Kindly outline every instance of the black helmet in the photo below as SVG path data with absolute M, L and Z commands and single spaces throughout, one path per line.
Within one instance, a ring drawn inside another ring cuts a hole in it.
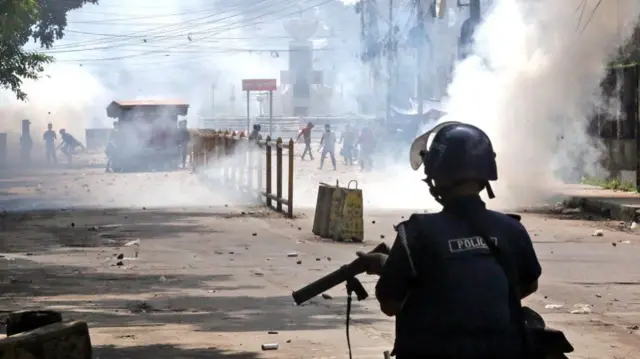
M 488 182 L 498 180 L 495 155 L 491 141 L 485 132 L 474 126 L 458 122 L 443 122 L 426 133 L 415 139 L 411 147 L 411 166 L 415 171 L 423 164 L 426 177 L 425 181 L 429 185 L 432 195 L 440 201 L 439 190 L 435 188 L 438 182 L 450 185 L 469 180 L 476 180 L 483 184 L 488 193 L 490 198 L 495 197 Z
M 259 124 L 254 124 L 253 126 L 253 130 L 260 131 L 261 129 L 261 125 Z

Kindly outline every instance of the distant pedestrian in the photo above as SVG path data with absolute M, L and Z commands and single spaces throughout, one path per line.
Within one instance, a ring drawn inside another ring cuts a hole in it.
M 371 127 L 368 126 L 362 129 L 358 142 L 360 147 L 360 157 L 359 159 L 361 170 L 371 170 L 373 166 L 373 153 L 375 149 L 375 136 L 373 131 Z
M 309 122 L 306 127 L 301 130 L 298 136 L 297 140 L 299 141 L 301 137 L 303 137 L 305 146 L 304 150 L 302 154 L 301 159 L 304 160 L 307 153 L 308 153 L 311 160 L 313 160 L 313 157 L 311 147 L 311 132 L 314 127 L 313 123 Z
M 61 129 L 59 132 L 61 136 L 62 141 L 58 147 L 66 156 L 68 160 L 68 163 L 72 163 L 73 156 L 77 148 L 80 147 L 82 151 L 85 149 L 84 145 L 76 139 L 64 129 Z
M 344 159 L 346 165 L 352 165 L 355 157 L 356 134 L 352 128 L 351 125 L 347 125 L 345 130 L 342 135 L 340 141 L 343 145 L 341 153 Z
M 248 138 L 248 140 L 253 141 L 259 140 L 258 139 L 260 135 L 261 127 L 261 125 L 259 124 L 254 124 L 253 127 L 253 129 Z
M 45 143 L 45 149 L 46 161 L 48 164 L 53 163 L 54 165 L 57 164 L 57 157 L 55 145 L 55 141 L 57 140 L 57 136 L 55 131 L 53 130 L 53 126 L 50 122 L 47 126 L 47 131 L 45 131 L 43 135 L 43 139 Z
M 189 149 L 190 135 L 189 131 L 187 127 L 187 120 L 182 120 L 179 124 L 179 142 L 180 158 L 182 165 L 182 169 L 186 169 L 187 160 Z
M 336 169 L 335 148 L 336 142 L 336 138 L 335 133 L 331 131 L 331 128 L 329 124 L 325 124 L 325 131 L 322 136 L 320 143 L 322 150 L 319 170 L 323 168 L 324 161 L 327 154 L 330 156 L 334 171 Z
M 106 153 L 108 160 L 105 171 L 108 172 L 112 172 L 112 160 L 117 154 L 118 149 L 121 145 L 120 132 L 118 127 L 118 123 L 116 120 L 113 124 L 113 129 L 111 130 L 106 150 Z

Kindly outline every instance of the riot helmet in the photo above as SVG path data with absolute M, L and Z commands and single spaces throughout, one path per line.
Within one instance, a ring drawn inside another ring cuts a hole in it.
M 254 124 L 253 126 L 253 130 L 256 131 L 260 131 L 261 129 L 261 125 L 259 124 Z
M 495 155 L 492 144 L 487 134 L 475 126 L 458 122 L 451 121 L 442 123 L 415 139 L 411 147 L 410 160 L 413 169 L 418 170 L 423 164 L 426 177 L 425 182 L 429 185 L 431 194 L 441 203 L 443 193 L 448 189 L 452 188 L 463 182 L 476 181 L 481 185 L 481 189 L 486 189 L 490 198 L 495 198 L 494 194 L 489 183 L 498 179 Z

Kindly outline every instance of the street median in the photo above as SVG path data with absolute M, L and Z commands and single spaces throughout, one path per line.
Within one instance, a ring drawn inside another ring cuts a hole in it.
M 294 154 L 294 143 L 292 139 L 285 141 L 281 138 L 273 139 L 269 137 L 249 139 L 244 132 L 206 130 L 195 130 L 191 131 L 192 143 L 191 155 L 194 173 L 206 174 L 207 178 L 214 178 L 225 188 L 243 193 L 258 199 L 267 206 L 293 218 Z M 275 176 L 275 187 L 273 182 Z

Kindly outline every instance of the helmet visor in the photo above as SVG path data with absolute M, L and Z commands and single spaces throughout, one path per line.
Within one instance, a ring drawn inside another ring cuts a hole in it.
M 451 125 L 462 124 L 461 122 L 453 121 L 447 121 L 439 124 L 435 126 L 431 129 L 425 133 L 416 138 L 413 142 L 410 148 L 410 163 L 413 170 L 418 170 L 423 163 L 425 157 L 424 154 L 428 154 L 428 150 L 430 145 L 438 131 L 446 127 Z

